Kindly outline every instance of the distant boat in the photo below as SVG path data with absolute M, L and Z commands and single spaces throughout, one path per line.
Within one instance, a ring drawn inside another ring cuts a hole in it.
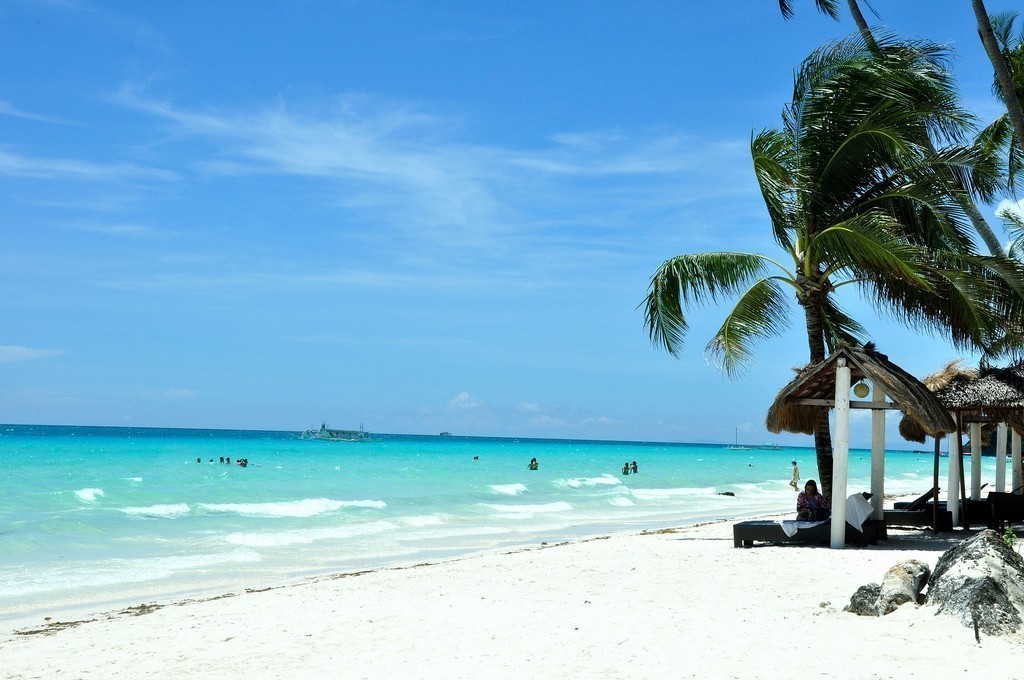
M 444 437 L 450 437 L 451 435 L 451 433 L 447 431 L 442 431 L 444 432 L 440 432 L 439 436 Z
M 302 433 L 299 438 L 305 440 L 315 440 L 338 441 L 352 442 L 369 441 L 371 440 L 369 433 L 365 432 L 362 426 L 357 430 L 348 430 L 327 428 L 326 423 L 322 423 L 320 427 L 316 429 L 311 428 Z
M 732 450 L 751 450 L 751 446 L 742 446 L 738 444 L 738 426 L 735 432 L 735 441 L 734 445 L 727 446 L 727 449 Z
M 754 447 L 760 450 L 782 450 L 786 448 L 775 443 L 770 442 L 766 442 L 765 444 Z

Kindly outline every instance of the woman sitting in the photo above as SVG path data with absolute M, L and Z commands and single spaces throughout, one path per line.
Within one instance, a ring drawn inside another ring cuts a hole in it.
M 803 491 L 797 496 L 797 520 L 816 521 L 828 519 L 830 516 L 830 508 L 828 499 L 819 493 L 817 487 L 816 483 L 813 479 L 807 481 Z

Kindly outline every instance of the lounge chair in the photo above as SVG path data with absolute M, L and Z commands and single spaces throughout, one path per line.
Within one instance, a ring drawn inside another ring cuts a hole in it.
M 990 512 L 990 518 L 988 522 L 988 528 L 1000 531 L 1014 523 L 1024 523 L 1024 496 L 1013 493 L 997 492 L 990 492 L 987 496 L 986 502 Z
M 781 543 L 809 543 L 827 545 L 831 543 L 831 521 L 807 522 L 792 520 L 749 520 L 733 524 L 734 547 L 751 547 L 755 541 Z M 885 523 L 877 520 L 865 519 L 860 529 L 848 521 L 846 527 L 845 543 L 863 546 L 886 538 Z M 851 499 L 855 500 L 852 495 L 848 501 L 848 508 Z M 848 512 L 848 517 L 853 517 L 852 513 Z M 861 494 L 855 494 L 865 500 Z
M 919 510 L 923 509 L 927 506 L 929 501 L 935 496 L 938 490 L 937 488 L 933 487 L 923 495 L 910 502 L 898 502 L 894 503 L 894 509 Z
M 939 502 L 938 523 L 937 531 L 952 531 L 952 515 L 946 508 L 945 501 L 935 501 L 939 489 L 934 487 L 911 502 L 898 502 L 894 504 L 894 508 L 885 510 L 884 517 L 886 526 L 915 527 L 932 527 L 935 520 L 934 509 L 934 503 Z

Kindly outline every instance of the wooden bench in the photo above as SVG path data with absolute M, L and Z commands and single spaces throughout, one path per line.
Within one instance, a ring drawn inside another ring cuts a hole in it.
M 733 524 L 734 547 L 751 547 L 755 541 L 781 543 L 809 543 L 827 545 L 831 543 L 831 522 L 827 521 L 816 525 L 799 529 L 793 536 L 788 536 L 777 520 L 750 520 Z M 886 537 L 885 523 L 877 520 L 867 520 L 864 524 L 864 532 L 860 531 L 847 523 L 846 527 L 846 543 L 863 546 Z

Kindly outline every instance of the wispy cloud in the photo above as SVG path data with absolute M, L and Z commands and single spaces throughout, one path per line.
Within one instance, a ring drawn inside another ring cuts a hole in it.
M 129 86 L 117 95 L 118 102 L 161 118 L 172 126 L 173 136 L 203 138 L 213 145 L 206 157 L 195 157 L 193 167 L 201 173 L 236 175 L 263 173 L 310 177 L 333 181 L 339 206 L 447 248 L 488 248 L 495 254 L 514 244 L 519 246 L 539 230 L 561 229 L 568 225 L 629 225 L 640 205 L 678 206 L 682 194 L 714 200 L 725 196 L 756 195 L 751 187 L 738 188 L 733 174 L 734 160 L 747 154 L 745 139 L 707 140 L 673 131 L 647 133 L 583 132 L 555 134 L 532 150 L 461 142 L 457 136 L 470 125 L 463 119 L 429 113 L 415 106 L 367 96 L 341 96 L 328 111 L 298 111 L 282 104 L 254 111 L 194 111 L 151 98 Z M 605 178 L 615 181 L 613 189 L 599 183 Z
M 61 180 L 72 179 L 100 181 L 107 181 L 117 179 L 148 179 L 171 180 L 175 178 L 175 173 L 166 170 L 121 163 L 106 164 L 63 158 L 37 158 L 20 155 L 0 150 L 0 175 L 41 179 Z
M 189 388 L 168 388 L 163 394 L 164 398 L 175 399 L 187 399 L 196 396 L 198 392 Z
M 34 348 L 15 345 L 0 345 L 0 363 L 9 363 L 27 361 L 50 358 L 64 354 L 64 350 L 56 349 L 50 349 Z
M 9 102 L 0 100 L 0 115 L 53 124 L 62 125 L 69 125 L 73 123 L 62 119 L 24 111 L 17 108 Z
M 148 226 L 129 223 L 74 222 L 61 225 L 66 228 L 77 231 L 112 236 L 151 236 L 159 234 L 158 230 Z

